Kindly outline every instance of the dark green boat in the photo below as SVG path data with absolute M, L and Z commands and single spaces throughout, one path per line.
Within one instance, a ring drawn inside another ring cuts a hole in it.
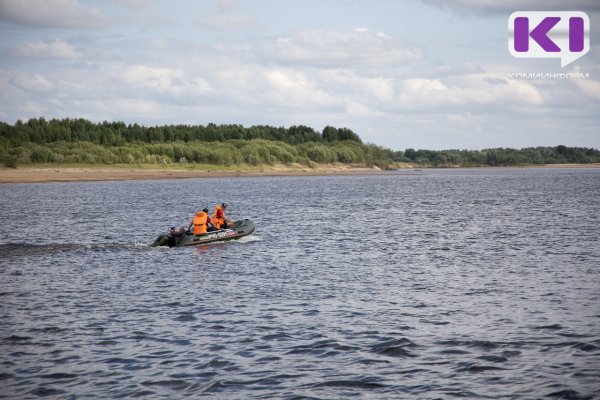
M 195 235 L 181 227 L 179 228 L 173 228 L 167 233 L 161 235 L 156 239 L 152 245 L 153 247 L 162 246 L 177 247 L 201 245 L 214 242 L 231 240 L 240 238 L 249 235 L 255 231 L 255 225 L 250 219 L 239 220 L 234 222 L 234 226 L 230 229 L 223 229 L 212 231 L 202 235 Z

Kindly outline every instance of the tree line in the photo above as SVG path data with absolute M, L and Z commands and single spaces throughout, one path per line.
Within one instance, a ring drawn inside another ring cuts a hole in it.
M 294 145 L 308 142 L 327 143 L 338 141 L 351 141 L 362 143 L 360 137 L 350 129 L 327 126 L 319 133 L 309 126 L 295 125 L 288 128 L 263 125 L 247 127 L 237 124 L 227 124 L 217 125 L 213 123 L 206 125 L 169 125 L 148 127 L 135 124 L 126 124 L 122 122 L 106 122 L 96 123 L 83 119 L 54 119 L 47 121 L 43 118 L 33 118 L 24 123 L 19 120 L 13 126 L 0 121 L 0 137 L 6 138 L 13 147 L 28 142 L 40 144 L 50 143 L 59 141 L 74 142 L 84 141 L 109 146 L 123 146 L 129 143 L 156 143 L 201 141 L 206 142 L 223 142 L 229 140 L 245 140 L 262 139 L 282 142 Z
M 39 163 L 86 164 L 213 164 L 217 165 L 295 163 L 310 165 L 314 163 L 334 163 L 359 164 L 384 168 L 393 168 L 396 163 L 406 162 L 421 166 L 497 166 L 575 163 L 600 163 L 600 151 L 592 148 L 559 146 L 551 147 L 533 147 L 521 149 L 500 148 L 479 150 L 420 150 L 410 149 L 395 151 L 376 145 L 363 143 L 359 136 L 350 129 L 327 126 L 320 132 L 306 126 L 274 127 L 265 125 L 246 127 L 234 124 L 182 125 L 171 125 L 148 127 L 120 122 L 93 123 L 84 119 L 53 119 L 47 122 L 43 117 L 25 122 L 19 121 L 12 125 L 0 121 L 0 163 L 10 167 Z
M 510 166 L 556 164 L 577 164 L 600 163 L 600 153 L 598 149 L 582 147 L 569 147 L 561 145 L 550 147 L 531 147 L 519 149 L 505 148 L 495 148 L 480 150 L 446 150 L 438 151 L 406 149 L 403 155 L 404 160 L 424 164 L 430 164 L 434 166 L 458 165 L 471 166 Z
M 12 167 L 35 163 L 100 164 L 212 164 L 216 165 L 294 163 L 309 165 L 313 163 L 343 163 L 388 166 L 394 156 L 392 151 L 373 144 L 364 144 L 358 135 L 348 128 L 337 128 L 327 125 L 320 133 L 308 126 L 274 127 L 265 125 L 248 127 L 233 124 L 219 125 L 172 125 L 148 127 L 120 122 L 93 123 L 84 119 L 47 120 L 40 118 L 25 122 L 19 121 L 12 125 L 0 121 L 0 162 Z

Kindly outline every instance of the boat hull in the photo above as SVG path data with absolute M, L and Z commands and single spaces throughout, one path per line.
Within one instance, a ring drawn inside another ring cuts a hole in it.
M 188 232 L 183 232 L 183 228 L 173 229 L 168 233 L 159 236 L 151 246 L 155 247 L 161 246 L 176 247 L 196 246 L 210 243 L 237 239 L 252 234 L 255 230 L 255 224 L 248 218 L 243 220 L 235 221 L 234 226 L 230 229 L 224 229 L 208 232 L 202 235 L 195 235 Z

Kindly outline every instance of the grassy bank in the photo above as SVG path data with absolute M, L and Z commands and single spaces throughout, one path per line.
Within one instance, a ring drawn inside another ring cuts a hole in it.
M 312 167 L 316 164 L 330 164 L 334 163 L 374 165 L 384 168 L 392 162 L 391 151 L 372 144 L 364 144 L 350 141 L 325 143 L 309 142 L 293 145 L 283 142 L 255 139 L 247 141 L 238 139 L 220 142 L 129 143 L 119 146 L 110 146 L 88 142 L 66 142 L 62 141 L 39 144 L 30 142 L 22 142 L 17 145 L 8 144 L 0 148 L 0 159 L 4 165 L 11 167 L 36 164 L 119 165 L 151 165 L 172 166 L 177 165 L 184 168 L 194 168 L 209 165 L 229 168 L 238 165 L 252 166 L 282 164 L 299 164 Z

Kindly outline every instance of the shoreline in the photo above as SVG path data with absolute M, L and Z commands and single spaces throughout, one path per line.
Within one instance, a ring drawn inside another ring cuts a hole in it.
M 279 176 L 317 176 L 340 175 L 368 175 L 385 173 L 380 168 L 374 167 L 340 166 L 336 165 L 313 168 L 302 166 L 266 166 L 232 170 L 222 169 L 175 169 L 167 168 L 163 169 L 138 167 L 104 167 L 88 166 L 74 167 L 70 166 L 42 167 L 31 166 L 15 168 L 0 168 L 0 184 L 17 183 L 83 182 L 104 181 L 149 180 L 176 179 L 211 178 L 248 177 Z
M 324 176 L 347 175 L 376 175 L 393 172 L 383 170 L 377 167 L 371 167 L 341 164 L 321 165 L 313 168 L 298 164 L 289 165 L 240 166 L 235 169 L 186 169 L 146 167 L 141 166 L 133 167 L 124 166 L 120 167 L 92 166 L 30 166 L 15 168 L 0 168 L 0 184 L 19 183 L 83 182 L 102 181 L 147 180 L 205 178 L 252 177 L 281 176 Z M 442 168 L 447 169 L 462 168 L 466 169 L 475 168 L 600 168 L 600 164 L 549 164 L 543 165 L 496 167 L 466 167 L 456 166 Z M 425 170 L 434 169 L 434 167 L 407 164 L 399 166 L 398 170 L 417 173 Z

